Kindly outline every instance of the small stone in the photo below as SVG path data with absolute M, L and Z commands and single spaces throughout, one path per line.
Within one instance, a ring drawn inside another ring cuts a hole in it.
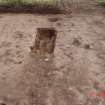
M 45 58 L 44 61 L 47 62 L 50 60 L 47 58 Z

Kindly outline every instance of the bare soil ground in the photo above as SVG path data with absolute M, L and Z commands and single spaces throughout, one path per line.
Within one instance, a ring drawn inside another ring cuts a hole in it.
M 0 14 L 0 101 L 1 105 L 105 105 L 105 95 L 98 95 L 101 93 L 105 93 L 105 15 L 100 12 L 102 11 L 91 12 L 89 11 L 85 13 L 83 12 L 78 12 L 70 14 L 62 15 L 64 14 L 58 15 L 53 15 L 49 14 L 45 15 L 31 14 L 12 14 L 10 13 L 6 14 L 4 13 Z M 42 59 L 38 56 L 30 53 L 30 47 L 33 43 L 35 38 L 36 28 L 38 27 L 55 27 L 58 32 L 57 41 L 56 39 L 55 57 L 48 61 Z M 51 21 L 55 19 L 55 21 Z

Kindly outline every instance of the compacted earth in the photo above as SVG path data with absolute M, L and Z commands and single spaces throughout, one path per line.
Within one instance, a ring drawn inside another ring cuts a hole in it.
M 48 14 L 44 15 L 38 14 L 20 14 L 4 13 L 0 14 L 0 105 L 105 105 L 105 15 L 100 12 L 102 11 L 89 12 L 91 11 L 85 12 L 77 12 L 75 11 L 70 14 L 64 14 L 54 15 Z M 30 46 L 32 46 L 34 42 L 36 33 L 36 29 L 40 27 L 42 28 L 45 27 L 54 27 L 57 31 L 56 48 L 55 46 L 54 57 L 51 59 L 46 59 L 48 58 L 43 59 L 38 55 L 30 52 Z

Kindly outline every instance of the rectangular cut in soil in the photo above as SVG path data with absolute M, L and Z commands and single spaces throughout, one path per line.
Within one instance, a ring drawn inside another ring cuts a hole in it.
M 53 54 L 54 53 L 55 43 L 57 35 L 57 31 L 53 28 L 37 28 L 37 32 L 34 45 L 33 48 L 34 52 L 35 51 L 41 52 L 39 53 L 43 55 L 44 54 Z

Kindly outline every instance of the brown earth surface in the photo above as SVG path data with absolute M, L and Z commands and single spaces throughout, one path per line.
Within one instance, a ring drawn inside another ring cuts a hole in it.
M 105 93 L 105 15 L 101 13 L 101 11 L 92 12 L 88 11 L 89 12 L 72 12 L 72 14 L 68 14 L 64 15 L 63 14 L 55 15 L 48 14 L 44 15 L 34 14 L 12 14 L 10 13 L 6 14 L 4 13 L 0 14 L 0 105 L 105 105 L 105 95 L 99 93 Z M 58 32 L 58 34 L 56 42 L 56 46 L 54 55 L 55 55 L 53 59 L 42 59 L 37 55 L 30 53 L 30 46 L 32 46 L 35 38 L 36 30 L 39 27 L 54 27 Z M 57 21 L 51 21 L 55 19 Z

